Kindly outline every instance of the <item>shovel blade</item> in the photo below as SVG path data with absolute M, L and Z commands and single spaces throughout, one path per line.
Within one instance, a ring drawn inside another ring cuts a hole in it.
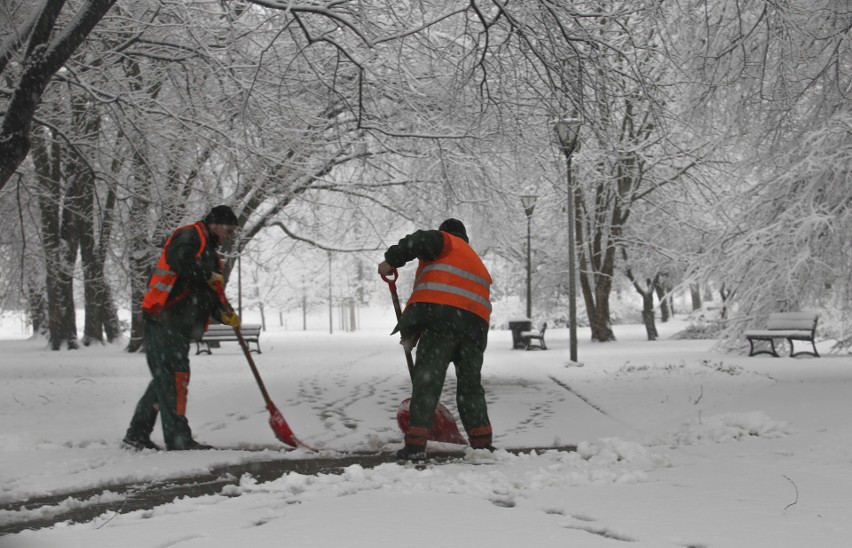
M 468 443 L 464 436 L 460 433 L 453 415 L 444 405 L 439 403 L 430 430 L 429 439 L 435 441 L 463 445 L 467 445 Z M 409 431 L 410 425 L 410 397 L 401 402 L 398 408 L 397 415 L 397 421 L 400 428 L 404 433 Z
M 269 423 L 276 437 L 282 442 L 293 447 L 302 447 L 310 449 L 309 447 L 296 438 L 292 430 L 283 416 L 274 404 L 271 402 L 266 406 L 270 414 Z

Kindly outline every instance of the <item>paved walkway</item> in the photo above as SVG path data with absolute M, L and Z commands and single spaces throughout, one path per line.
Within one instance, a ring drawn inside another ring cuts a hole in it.
M 244 463 L 213 468 L 206 474 L 144 484 L 134 483 L 103 486 L 85 490 L 31 499 L 25 502 L 0 505 L 0 511 L 32 510 L 44 507 L 58 506 L 69 498 L 86 502 L 107 492 L 122 496 L 120 501 L 111 496 L 107 502 L 96 502 L 51 513 L 46 517 L 0 525 L 0 535 L 16 533 L 24 530 L 48 527 L 63 521 L 88 522 L 105 513 L 112 512 L 119 514 L 140 510 L 150 509 L 182 497 L 196 497 L 219 494 L 226 485 L 237 485 L 244 474 L 250 474 L 260 483 L 274 480 L 288 473 L 308 475 L 341 473 L 345 468 L 356 464 L 368 469 L 384 463 L 397 462 L 394 452 L 377 454 L 345 454 L 341 456 L 297 459 L 285 459 L 261 462 Z M 426 466 L 437 463 L 460 460 L 464 453 L 460 451 L 430 452 L 430 460 L 423 464 L 404 464 L 412 466 Z M 551 449 L 563 451 L 575 451 L 575 445 L 555 448 L 518 448 L 506 450 L 514 454 L 529 453 Z

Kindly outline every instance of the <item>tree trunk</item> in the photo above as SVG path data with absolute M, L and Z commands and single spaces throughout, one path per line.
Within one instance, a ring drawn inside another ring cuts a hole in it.
M 642 297 L 642 323 L 645 324 L 645 332 L 648 336 L 648 341 L 656 341 L 658 336 L 656 319 L 654 316 L 654 282 L 651 280 L 645 280 L 648 285 L 648 289 L 643 291 L 635 281 L 633 285 Z
M 69 350 L 78 348 L 77 338 L 76 311 L 74 292 L 74 274 L 80 247 L 81 235 L 86 227 L 81 225 L 80 205 L 85 196 L 88 176 L 72 167 L 76 161 L 72 161 L 66 164 L 66 189 L 60 216 L 61 252 L 61 263 L 58 270 L 54 275 L 58 278 L 58 301 L 51 306 L 57 306 L 61 316 L 62 332 L 66 335 Z M 65 150 L 63 154 L 64 159 L 70 156 L 69 151 Z
M 638 286 L 634 284 L 642 296 L 643 302 L 642 319 L 645 327 L 648 340 L 653 341 L 657 340 L 658 334 L 655 323 L 654 302 L 654 293 L 652 289 L 644 292 L 639 290 Z M 649 285 L 652 283 L 648 280 Z
M 129 214 L 129 250 L 131 327 L 127 352 L 135 352 L 144 349 L 144 326 L 141 307 L 147 289 L 147 285 L 158 258 L 159 249 L 155 249 L 151 242 L 158 242 L 164 246 L 165 238 L 161 236 L 167 229 L 162 227 L 164 219 L 160 217 L 160 222 L 153 231 L 149 230 L 149 223 L 151 202 L 146 198 L 150 195 L 151 181 L 152 177 L 148 169 L 149 163 L 143 144 L 145 140 L 145 135 L 137 135 L 135 140 L 131 134 L 122 137 L 135 141 L 132 151 L 132 187 L 135 191 Z M 130 86 L 136 91 L 141 91 L 145 88 L 141 68 L 137 62 L 130 61 L 123 67 Z M 157 86 L 149 90 L 152 99 L 156 99 L 161 87 Z M 169 180 L 174 182 L 173 171 L 169 170 Z M 179 207 L 185 207 L 185 200 L 180 202 Z
M 611 292 L 611 278 L 604 278 L 605 275 L 596 274 L 595 299 L 594 318 L 590 318 L 590 322 L 593 326 L 592 331 L 592 340 L 600 342 L 608 342 L 616 340 L 612 327 L 611 314 L 609 299 Z
M 27 289 L 27 298 L 28 308 L 33 329 L 33 334 L 37 336 L 48 336 L 48 322 L 47 299 L 44 291 L 44 287 L 39 284 L 28 284 Z
M 88 164 L 81 156 L 80 148 L 70 151 L 70 157 L 65 171 L 75 191 L 70 194 L 68 204 L 68 213 L 70 221 L 78 235 L 82 262 L 85 304 L 85 316 L 82 343 L 87 346 L 95 341 L 103 343 L 105 330 L 109 341 L 115 340 L 120 334 L 120 327 L 111 292 L 104 275 L 105 239 L 109 237 L 109 220 L 111 212 L 107 209 L 102 217 L 107 220 L 101 228 L 101 245 L 98 244 L 95 227 L 96 211 L 95 203 L 96 183 L 95 176 Z M 84 97 L 77 96 L 72 99 L 72 118 L 78 135 L 97 135 L 100 129 L 100 119 Z M 107 201 L 107 208 L 115 203 L 114 195 L 111 191 Z
M 93 184 L 86 200 L 87 211 L 82 215 L 87 219 L 80 224 L 84 229 L 81 233 L 81 255 L 84 278 L 85 312 L 84 338 L 83 343 L 87 345 L 94 341 L 103 342 L 104 333 L 108 342 L 116 341 L 121 336 L 121 327 L 113 297 L 105 273 L 105 248 L 97 244 L 93 220 L 95 216 Z M 108 239 L 109 230 L 104 226 L 101 226 L 101 241 Z M 113 197 L 112 201 L 114 205 L 114 194 L 110 192 Z M 108 197 L 107 204 L 111 203 Z
M 727 289 L 724 282 L 719 290 L 722 303 L 721 311 L 720 316 L 722 320 L 727 319 L 727 301 L 731 295 L 731 290 Z
M 147 282 L 157 259 L 153 256 L 148 234 L 147 225 L 149 202 L 141 197 L 147 196 L 149 184 L 144 162 L 135 153 L 134 167 L 136 196 L 133 201 L 130 212 L 130 242 L 129 265 L 131 286 L 130 290 L 131 326 L 129 343 L 127 348 L 127 352 L 136 352 L 143 348 L 144 325 L 142 319 L 141 304 L 147 289 Z
M 693 284 L 690 284 L 690 291 L 692 310 L 695 311 L 702 309 L 702 302 L 700 286 L 697 282 Z
M 69 349 L 77 348 L 76 335 L 76 322 L 73 295 L 73 272 L 74 260 L 70 259 L 70 270 L 68 266 L 70 257 L 76 258 L 76 242 L 65 239 L 69 236 L 67 223 L 62 222 L 62 191 L 60 162 L 61 148 L 50 131 L 45 130 L 45 134 L 35 134 L 33 141 L 33 163 L 35 168 L 37 193 L 40 216 L 42 247 L 44 252 L 46 275 L 45 279 L 48 341 L 50 349 L 59 350 L 67 343 Z
M 54 275 L 54 299 L 49 305 L 49 312 L 55 321 L 52 322 L 51 349 L 59 351 L 64 343 L 69 350 L 79 348 L 77 337 L 76 314 L 74 299 L 74 292 L 73 273 L 66 269 L 71 249 L 66 249 L 60 269 Z M 76 245 L 73 250 L 76 258 Z
M 592 340 L 602 342 L 615 341 L 616 339 L 612 330 L 609 299 L 614 271 L 614 246 L 609 244 L 603 250 L 600 243 L 604 238 L 601 231 L 607 229 L 598 221 L 588 221 L 597 228 L 593 236 L 587 237 L 584 229 L 582 203 L 579 187 L 575 187 L 576 194 L 575 199 L 576 210 L 575 219 L 575 231 L 577 242 L 579 279 L 590 325 Z M 591 252 L 587 253 L 588 248 Z
M 671 315 L 670 312 L 670 306 L 668 289 L 658 276 L 654 279 L 656 280 L 652 289 L 656 291 L 660 304 L 661 318 L 661 322 L 665 323 L 669 321 Z
M 645 287 L 641 286 L 636 279 L 631 268 L 626 265 L 625 270 L 626 275 L 642 298 L 643 303 L 642 314 L 643 323 L 645 327 L 648 340 L 651 341 L 657 340 L 658 334 L 655 323 L 654 302 L 654 292 L 655 288 L 658 284 L 660 275 L 656 273 L 653 279 L 646 279 Z M 627 253 L 626 249 L 622 248 L 622 255 L 627 263 Z
M 103 305 L 104 328 L 108 342 L 114 342 L 122 336 L 122 327 L 117 311 L 114 298 L 105 273 L 105 266 L 108 249 L 111 241 L 117 198 L 115 190 L 111 187 L 108 191 L 102 215 L 100 238 L 97 249 L 97 262 L 99 266 L 99 274 L 98 278 L 102 283 L 99 292 L 103 297 L 99 302 Z M 123 160 L 116 159 L 111 172 L 117 174 L 120 170 L 118 166 Z
M 102 342 L 105 334 L 107 342 L 114 342 L 121 337 L 121 327 L 111 290 L 104 276 L 102 265 L 99 271 L 95 265 L 87 276 L 85 288 L 86 310 L 86 318 L 83 343 L 87 345 L 96 340 Z
M 92 297 L 91 301 L 87 297 L 87 305 L 91 302 L 100 320 L 101 325 L 108 342 L 114 342 L 121 337 L 122 331 L 112 292 L 105 274 L 106 250 L 108 246 L 112 232 L 112 221 L 116 198 L 115 192 L 110 188 L 102 214 L 100 241 L 94 249 L 91 258 L 87 260 L 87 252 L 82 252 L 84 267 L 88 264 L 90 269 L 92 288 Z

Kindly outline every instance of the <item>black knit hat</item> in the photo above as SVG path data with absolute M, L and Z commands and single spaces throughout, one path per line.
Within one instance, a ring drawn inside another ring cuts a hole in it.
M 441 223 L 439 230 L 443 231 L 462 238 L 465 242 L 469 242 L 465 226 L 461 221 L 454 218 L 450 218 Z
M 207 225 L 217 224 L 224 225 L 233 225 L 237 226 L 239 223 L 237 217 L 231 208 L 225 205 L 220 205 L 215 207 L 205 216 L 204 221 Z

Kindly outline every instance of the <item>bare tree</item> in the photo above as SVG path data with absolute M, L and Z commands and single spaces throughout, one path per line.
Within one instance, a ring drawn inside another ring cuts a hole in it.
M 647 338 L 650 342 L 656 340 L 658 336 L 655 319 L 654 295 L 660 276 L 660 272 L 655 272 L 652 277 L 640 279 L 634 274 L 633 267 L 630 263 L 626 249 L 622 246 L 621 250 L 624 261 L 624 270 L 626 275 L 642 298 L 642 317 L 643 323 L 646 329 Z
M 761 323 L 769 312 L 820 307 L 829 314 L 839 314 L 846 333 L 833 333 L 839 341 L 849 337 L 850 327 L 849 300 L 852 264 L 844 234 L 848 234 L 852 220 L 852 152 L 850 96 L 852 90 L 852 42 L 849 37 L 852 19 L 847 1 L 821 0 L 810 2 L 758 3 L 737 4 L 730 2 L 707 4 L 693 2 L 682 5 L 681 19 L 701 33 L 683 46 L 682 66 L 696 79 L 694 107 L 701 120 L 714 119 L 730 130 L 732 149 L 727 155 L 737 160 L 728 170 L 736 185 L 734 197 L 717 200 L 716 218 L 725 221 L 708 243 L 708 252 L 695 269 L 704 278 L 712 276 L 726 280 L 731 316 L 726 334 L 734 343 L 740 338 L 744 326 Z
M 507 40 L 519 43 L 515 50 L 535 69 L 525 75 L 527 92 L 539 99 L 551 125 L 557 118 L 579 118 L 582 122 L 579 152 L 575 154 L 574 198 L 580 285 L 594 341 L 614 340 L 608 301 L 613 287 L 619 248 L 634 207 L 666 187 L 679 184 L 685 175 L 701 162 L 706 152 L 703 138 L 685 130 L 687 125 L 678 103 L 677 67 L 662 47 L 671 23 L 663 7 L 653 2 L 615 2 L 604 7 L 582 3 L 562 4 L 537 2 L 520 5 L 501 5 L 501 18 L 493 24 L 505 24 Z M 496 102 L 497 94 L 492 86 L 487 96 Z M 518 54 L 509 57 L 517 64 Z M 490 37 L 498 34 L 489 28 Z
M 114 4 L 116 0 L 84 0 L 70 17 L 63 18 L 66 0 L 45 0 L 42 7 L 32 7 L 30 13 L 18 19 L 9 18 L 0 55 L 0 74 L 13 82 L 12 94 L 5 103 L 0 126 L 0 189 L 2 189 L 29 152 L 31 127 L 39 102 L 49 82 Z M 19 62 L 13 66 L 9 63 L 14 57 L 14 52 L 26 44 Z M 10 11 L 20 7 L 25 2 L 11 2 Z

